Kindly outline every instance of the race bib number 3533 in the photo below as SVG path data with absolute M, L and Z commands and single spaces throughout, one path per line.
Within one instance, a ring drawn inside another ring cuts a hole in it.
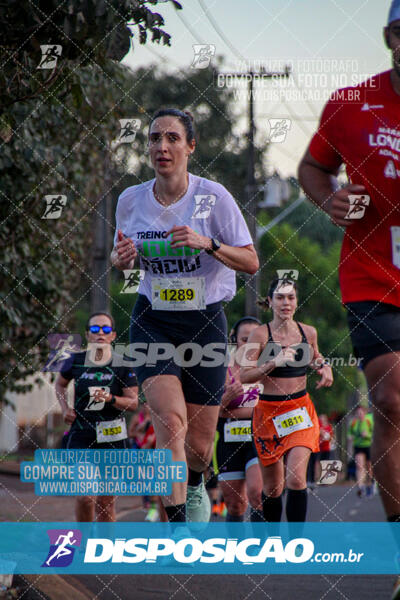
M 126 423 L 124 418 L 120 418 L 115 420 L 107 421 L 101 421 L 96 423 L 96 434 L 97 442 L 100 443 L 113 442 L 123 440 L 127 438 L 127 432 Z

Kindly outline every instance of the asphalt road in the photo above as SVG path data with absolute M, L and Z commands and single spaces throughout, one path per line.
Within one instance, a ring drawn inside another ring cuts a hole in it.
M 270 600 L 389 600 L 395 578 L 391 576 L 292 576 L 226 576 L 214 576 L 208 575 L 194 576 L 153 576 L 149 575 L 135 576 L 120 576 L 101 576 L 85 578 L 85 585 L 92 595 L 88 597 L 98 600 L 129 600 L 135 598 L 142 600 L 220 600 L 224 599 Z
M 42 599 L 61 600 L 67 598 L 83 600 L 129 600 L 133 599 L 146 600 L 232 600 L 238 598 L 255 600 L 389 600 L 395 576 L 345 576 L 245 575 L 147 575 L 58 576 L 30 576 L 30 591 L 36 590 Z M 309 521 L 384 521 L 384 513 L 378 496 L 358 500 L 354 487 L 347 483 L 331 486 L 320 486 L 309 494 Z M 0 501 L 3 509 L 0 513 L 2 520 L 73 520 L 73 502 L 67 498 L 35 498 L 32 486 L 20 483 L 17 477 L 0 475 Z M 143 521 L 145 513 L 140 507 L 140 499 L 120 498 L 117 504 L 119 521 Z
M 104 600 L 127 600 L 133 597 L 143 600 L 230 600 L 238 598 L 252 600 L 389 600 L 395 579 L 393 576 L 292 576 L 262 576 L 192 575 L 95 576 L 77 578 L 91 593 L 93 598 Z M 384 514 L 379 498 L 375 497 L 361 500 L 356 497 L 355 488 L 348 485 L 318 487 L 314 493 L 309 493 L 309 521 L 384 521 Z M 133 514 L 124 514 L 123 520 L 133 520 Z M 136 516 L 141 511 L 134 511 Z

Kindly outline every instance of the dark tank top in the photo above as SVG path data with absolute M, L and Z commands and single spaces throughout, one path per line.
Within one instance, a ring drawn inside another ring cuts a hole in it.
M 276 367 L 272 372 L 268 373 L 268 377 L 289 378 L 298 377 L 306 375 L 307 367 L 311 361 L 311 348 L 308 342 L 303 329 L 300 324 L 296 322 L 302 337 L 300 344 L 294 345 L 290 345 L 296 352 L 294 360 L 291 361 L 293 366 L 287 365 L 288 366 Z M 267 322 L 268 332 L 268 342 L 267 342 L 270 355 L 276 357 L 282 349 L 286 348 L 288 346 L 283 346 L 273 340 L 270 326 Z M 296 366 L 300 361 L 302 366 Z

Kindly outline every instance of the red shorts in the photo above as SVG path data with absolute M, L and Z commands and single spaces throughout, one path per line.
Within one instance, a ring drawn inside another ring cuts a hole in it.
M 293 447 L 307 447 L 313 452 L 319 452 L 319 423 L 315 408 L 306 390 L 300 392 L 286 396 L 272 396 L 261 394 L 253 413 L 253 437 L 261 465 L 267 466 L 275 463 Z M 298 412 L 298 416 L 292 415 L 282 419 L 282 424 L 280 428 L 281 434 L 279 435 L 277 427 L 274 423 L 273 418 L 295 410 Z M 292 426 L 301 421 L 304 425 L 308 420 L 305 409 L 311 422 L 307 428 L 297 430 L 284 435 L 285 427 L 290 430 Z M 269 401 L 263 398 L 272 398 Z

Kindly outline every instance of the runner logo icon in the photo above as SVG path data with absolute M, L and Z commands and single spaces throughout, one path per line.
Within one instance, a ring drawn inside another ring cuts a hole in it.
M 50 542 L 50 546 L 47 557 L 41 567 L 66 567 L 71 564 L 75 553 L 75 548 L 80 546 L 82 537 L 81 531 L 76 529 L 53 529 L 47 531 Z
M 210 65 L 211 59 L 215 54 L 216 49 L 215 45 L 211 44 L 194 44 L 193 47 L 194 52 L 194 56 L 190 67 L 194 69 L 206 69 Z
M 140 269 L 128 269 L 123 271 L 125 280 L 123 287 L 120 293 L 136 293 L 139 287 L 140 281 L 144 279 L 145 271 Z
M 40 45 L 42 56 L 39 64 L 36 69 L 53 69 L 56 67 L 58 58 L 61 56 L 62 50 L 62 45 L 57 45 L 52 44 L 50 45 Z
M 342 462 L 338 460 L 320 460 L 321 470 L 321 474 L 319 479 L 317 482 L 318 485 L 325 484 L 330 485 L 336 482 L 339 473 L 342 469 Z
M 63 208 L 66 204 L 68 198 L 64 195 L 47 195 L 44 197 L 46 204 L 46 208 L 44 213 L 41 218 L 44 219 L 58 219 L 61 215 Z
M 370 197 L 367 195 L 348 195 L 349 203 L 349 208 L 347 213 L 344 218 L 347 219 L 351 219 L 355 220 L 362 219 L 364 216 L 366 208 L 370 203 Z
M 292 269 L 278 269 L 277 271 L 278 277 L 282 282 L 282 284 L 286 282 L 290 283 L 298 280 L 298 276 L 299 274 L 298 270 Z
M 79 351 L 81 348 L 81 336 L 78 334 L 49 334 L 47 339 L 50 347 L 49 357 L 43 369 L 43 371 L 59 372 L 68 368 L 68 362 L 70 363 L 72 359 L 72 354 Z
M 211 212 L 212 208 L 216 202 L 216 196 L 211 194 L 209 195 L 195 195 L 194 197 L 196 205 L 192 217 L 194 219 L 204 219 L 208 218 Z
M 281 119 L 277 118 L 268 119 L 270 128 L 269 139 L 270 143 L 281 143 L 285 141 L 288 132 L 291 128 L 291 120 L 284 118 Z
M 137 131 L 140 129 L 140 125 L 141 123 L 139 119 L 120 119 L 120 133 L 119 137 L 117 141 L 120 143 L 129 143 L 134 141 L 136 136 Z

